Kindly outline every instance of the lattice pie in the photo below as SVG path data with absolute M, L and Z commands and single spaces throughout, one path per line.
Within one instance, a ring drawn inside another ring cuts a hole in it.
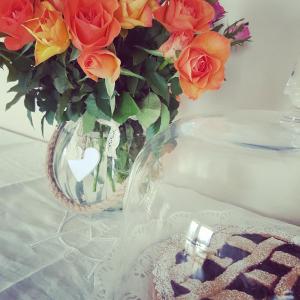
M 275 299 L 284 299 L 289 300 L 300 299 L 300 247 L 287 241 L 283 238 L 272 236 L 268 234 L 248 233 L 229 234 L 223 231 L 213 235 L 212 239 L 207 251 L 207 255 L 200 264 L 193 256 L 183 249 L 182 239 L 170 240 L 164 250 L 163 254 L 156 264 L 153 273 L 153 299 L 186 299 L 190 300 L 199 299 L 212 300 Z

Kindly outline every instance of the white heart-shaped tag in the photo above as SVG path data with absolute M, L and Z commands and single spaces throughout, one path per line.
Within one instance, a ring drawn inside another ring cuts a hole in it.
M 83 159 L 79 160 L 68 160 L 68 163 L 72 173 L 78 182 L 82 181 L 83 179 L 93 171 L 99 162 L 100 160 L 100 156 L 99 151 L 94 148 L 87 148 L 84 153 L 84 155 Z

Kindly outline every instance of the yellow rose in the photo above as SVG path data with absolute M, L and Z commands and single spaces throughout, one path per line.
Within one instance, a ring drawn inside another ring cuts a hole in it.
M 56 10 L 48 1 L 40 2 L 40 7 L 36 8 L 39 13 L 39 17 L 29 20 L 23 24 L 29 32 L 36 40 L 35 51 L 35 60 L 37 65 L 45 61 L 51 57 L 55 55 L 60 54 L 66 51 L 70 44 L 70 41 L 68 31 L 62 17 L 61 13 Z
M 119 0 L 120 6 L 116 13 L 116 17 L 119 21 L 123 29 L 131 29 L 137 26 L 148 27 L 152 27 L 153 14 L 153 10 L 159 7 L 156 0 Z

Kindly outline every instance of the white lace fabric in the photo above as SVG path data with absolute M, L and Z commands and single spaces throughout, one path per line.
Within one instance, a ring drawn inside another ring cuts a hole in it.
M 121 218 L 121 213 L 109 213 L 100 219 L 96 216 L 90 217 L 80 217 L 66 211 L 53 197 L 49 189 L 45 171 L 46 144 L 35 140 L 2 130 L 0 130 L 0 254 L 0 300 L 30 300 L 34 299 L 43 300 L 72 300 L 93 299 L 94 295 L 99 299 L 105 299 L 107 292 L 100 287 L 104 285 L 96 273 L 97 269 L 104 269 L 103 262 L 107 262 L 119 233 Z

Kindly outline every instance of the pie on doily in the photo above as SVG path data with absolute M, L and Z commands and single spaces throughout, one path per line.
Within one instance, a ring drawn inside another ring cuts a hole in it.
M 239 232 L 235 233 L 224 230 L 214 234 L 206 251 L 207 256 L 200 262 L 183 247 L 183 239 L 169 239 L 159 260 L 155 264 L 152 276 L 153 281 L 152 285 L 153 299 L 160 300 L 178 299 L 187 300 L 201 299 L 206 300 L 232 300 L 269 299 L 284 300 L 300 299 L 300 246 L 291 243 L 284 237 L 261 233 Z

